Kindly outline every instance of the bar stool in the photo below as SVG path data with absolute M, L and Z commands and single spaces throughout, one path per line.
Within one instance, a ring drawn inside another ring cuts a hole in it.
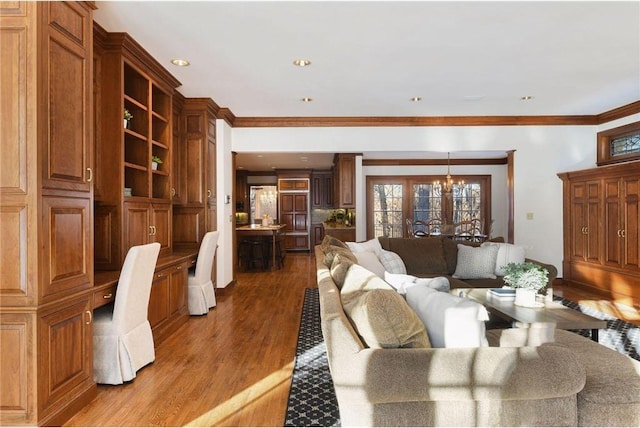
M 284 234 L 280 234 L 276 236 L 275 247 L 276 252 L 275 257 L 275 261 L 277 266 L 274 266 L 278 269 L 284 267 L 284 262 L 286 255 L 286 249 L 284 248 L 285 244 L 285 238 Z
M 251 269 L 257 266 L 264 270 L 268 267 L 269 248 L 265 241 L 256 237 L 255 239 L 248 238 L 241 241 L 238 248 L 238 259 L 241 266 L 245 269 Z

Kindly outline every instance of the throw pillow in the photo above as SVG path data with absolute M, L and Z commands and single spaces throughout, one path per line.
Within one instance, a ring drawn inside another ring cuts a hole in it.
M 470 299 L 454 296 L 448 293 L 439 292 L 428 287 L 417 284 L 407 290 L 406 300 L 408 304 L 416 313 L 426 327 L 431 345 L 435 348 L 469 348 L 487 346 L 485 321 L 489 319 L 486 309 L 478 303 Z
M 321 241 L 320 247 L 323 252 L 327 252 L 326 251 L 329 246 L 336 246 L 345 248 L 349 248 L 348 247 L 345 243 L 338 239 L 330 235 L 325 235 L 322 242 Z
M 396 253 L 382 249 L 381 249 L 379 253 L 379 259 L 381 263 L 384 267 L 384 270 L 392 273 L 399 274 L 406 274 L 407 272 L 406 267 L 401 257 Z
M 418 284 L 440 291 L 449 291 L 450 287 L 449 281 L 446 277 L 426 278 L 419 278 L 413 275 L 399 274 L 394 274 L 389 272 L 385 272 L 384 277 L 386 283 L 390 284 L 400 295 L 405 295 L 408 288 L 414 285 Z
M 362 252 L 358 252 L 354 253 L 358 264 L 364 267 L 369 270 L 375 274 L 379 277 L 384 278 L 385 267 L 383 266 L 375 253 L 367 251 Z
M 452 277 L 459 279 L 476 279 L 487 278 L 496 279 L 495 271 L 498 247 L 493 245 L 482 247 L 473 247 L 461 244 L 458 244 L 458 253 L 456 269 Z
M 504 269 L 508 263 L 523 263 L 525 260 L 525 251 L 524 247 L 507 243 L 498 243 L 486 242 L 481 245 L 483 247 L 493 245 L 498 247 L 498 251 L 496 260 L 496 264 L 494 273 L 498 276 L 504 276 L 505 273 Z
M 374 238 L 364 242 L 346 242 L 346 244 L 351 251 L 355 253 L 360 252 L 373 252 L 377 254 L 382 250 L 381 244 L 377 238 Z
M 365 343 L 371 348 L 430 348 L 429 339 L 424 326 L 418 317 L 408 306 L 404 299 L 394 291 L 378 289 L 369 291 L 357 291 L 349 294 L 343 301 L 343 307 L 352 324 Z
M 334 259 L 330 268 L 330 274 L 334 282 L 340 290 L 343 286 L 345 278 L 349 269 L 354 263 L 352 259 L 341 254 L 337 254 Z
M 419 276 L 422 275 L 447 274 L 447 267 L 444 255 L 442 240 L 440 237 L 424 237 L 426 238 L 396 239 L 389 239 L 389 248 L 384 249 L 398 254 L 407 268 L 406 273 Z
M 353 264 L 347 271 L 340 293 L 343 296 L 352 292 L 364 290 L 364 291 L 376 289 L 381 289 L 394 290 L 391 286 L 382 279 L 367 269 L 357 264 Z
M 325 266 L 331 267 L 334 259 L 337 254 L 340 254 L 351 259 L 354 263 L 358 262 L 355 256 L 348 248 L 341 247 L 339 246 L 329 245 L 325 251 Z

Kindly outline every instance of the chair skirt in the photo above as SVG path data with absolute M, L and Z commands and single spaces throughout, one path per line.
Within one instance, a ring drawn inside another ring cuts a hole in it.
M 117 385 L 134 379 L 138 370 L 155 360 L 155 353 L 153 337 L 150 324 L 147 320 L 125 333 L 118 332 L 112 321 L 111 307 L 107 306 L 97 310 L 94 315 L 93 344 L 94 348 L 93 359 L 94 379 L 96 383 Z
M 188 306 L 190 315 L 203 315 L 208 313 L 209 309 L 216 306 L 216 300 L 212 281 L 209 281 L 203 284 L 198 283 L 196 284 L 192 282 L 192 277 L 189 277 L 188 290 Z

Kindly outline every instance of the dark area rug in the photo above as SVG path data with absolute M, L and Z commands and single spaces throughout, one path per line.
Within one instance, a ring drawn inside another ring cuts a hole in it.
M 294 367 L 284 427 L 305 427 L 309 426 L 326 427 L 340 426 L 339 412 L 326 356 L 326 350 L 321 332 L 318 289 L 307 288 L 305 293 Z M 556 296 L 555 300 L 566 306 L 607 322 L 607 329 L 599 329 L 599 343 L 640 361 L 640 327 L 596 310 Z M 590 338 L 590 330 L 577 330 L 576 333 Z
M 323 339 L 320 322 L 319 298 L 318 289 L 307 288 L 305 292 L 294 367 L 284 426 L 289 427 L 306 427 L 310 426 L 325 427 L 340 426 L 338 407 L 336 399 L 332 380 L 329 370 L 325 344 Z

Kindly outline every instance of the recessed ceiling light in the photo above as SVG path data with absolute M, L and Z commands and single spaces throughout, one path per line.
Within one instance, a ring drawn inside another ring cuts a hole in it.
M 300 100 L 303 102 L 309 102 L 313 101 L 313 99 L 309 97 L 304 97 Z
M 422 98 L 418 96 L 416 96 L 409 99 L 413 102 L 418 102 L 422 100 Z
M 296 66 L 303 67 L 307 66 L 311 64 L 311 61 L 310 61 L 306 59 L 297 59 L 293 61 L 293 64 Z
M 177 66 L 184 67 L 189 66 L 190 64 L 190 62 L 186 60 L 182 59 L 173 59 L 172 58 L 171 63 Z
M 526 101 L 531 100 L 535 97 L 531 96 L 523 96 L 520 98 L 522 101 Z

